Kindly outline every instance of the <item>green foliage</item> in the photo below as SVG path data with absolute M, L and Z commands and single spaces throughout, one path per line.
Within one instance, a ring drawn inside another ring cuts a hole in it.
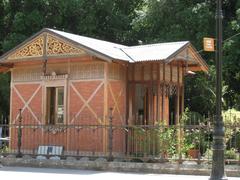
M 207 149 L 208 143 L 208 135 L 206 129 L 202 129 L 201 126 L 201 125 L 205 124 L 207 119 L 200 114 L 195 112 L 191 112 L 188 108 L 186 108 L 180 119 L 182 130 L 181 130 L 183 134 L 183 142 L 181 146 L 181 153 L 184 155 L 188 155 L 188 151 L 191 149 L 195 149 L 200 150 L 201 153 L 205 153 L 203 152 Z
M 0 148 L 0 154 L 5 154 L 10 152 L 9 148 L 7 147 L 9 146 L 4 146 Z
M 180 119 L 180 123 L 183 125 L 197 125 L 201 123 L 204 123 L 206 120 L 205 116 L 203 116 L 199 113 L 198 112 L 190 111 L 188 107 L 187 107 L 182 114 Z
M 212 149 L 208 148 L 205 152 L 203 156 L 204 158 L 205 159 L 212 160 L 213 153 Z
M 226 150 L 224 154 L 225 155 L 225 159 L 237 159 L 237 150 L 233 148 L 229 149 L 231 150 Z
M 233 159 L 238 160 L 238 154 L 236 149 L 232 148 L 228 150 L 226 150 L 224 151 L 224 155 L 225 159 Z M 213 153 L 211 149 L 207 149 L 205 153 L 204 154 L 204 159 L 210 159 L 211 161 L 213 154 Z
M 226 125 L 230 125 L 234 126 L 236 125 L 240 125 L 240 111 L 238 111 L 235 109 L 228 109 L 228 110 L 223 112 L 223 118 L 224 122 Z
M 238 111 L 235 109 L 230 109 L 224 112 L 223 113 L 223 120 L 226 128 L 225 129 L 225 139 L 226 143 L 229 143 L 232 139 L 233 138 L 237 138 L 238 133 L 240 133 L 240 129 L 235 127 L 239 127 L 240 125 L 240 111 Z M 240 147 L 240 146 L 238 147 L 239 149 Z
M 148 0 L 139 12 L 139 16 L 133 21 L 134 29 L 134 35 L 145 43 L 152 42 L 159 42 L 183 40 L 190 40 L 198 50 L 202 50 L 202 41 L 203 37 L 214 37 L 215 35 L 215 1 L 211 1 L 199 0 L 195 1 L 155 0 Z M 192 111 L 198 112 L 203 115 L 211 114 L 215 113 L 215 78 L 214 53 L 207 53 L 200 51 L 201 55 L 205 58 L 210 67 L 209 77 L 201 72 L 191 78 L 191 76 L 186 78 L 185 104 Z M 224 63 L 223 70 L 224 109 L 228 109 L 230 107 L 234 107 L 240 110 L 240 104 L 238 103 L 240 100 L 240 69 L 239 52 L 240 36 L 236 36 L 224 42 Z M 240 8 L 239 1 L 224 1 L 223 7 L 224 15 L 224 34 L 226 38 L 240 32 Z
M 7 116 L 9 113 L 9 107 L 10 91 L 9 87 L 10 85 L 10 79 L 9 74 L 0 74 L 0 85 L 1 83 L 0 88 L 0 118 L 1 116 L 2 115 Z
M 199 149 L 200 141 L 201 137 L 200 137 L 201 135 L 199 130 L 197 129 L 186 129 L 184 132 L 184 142 L 183 153 L 184 151 L 186 152 L 190 149 Z
M 140 39 L 144 44 L 148 43 L 172 41 L 185 40 L 189 40 L 198 50 L 202 50 L 202 41 L 203 37 L 215 37 L 215 1 L 205 0 L 186 0 L 182 1 L 170 0 L 0 0 L 0 55 L 9 50 L 24 40 L 44 27 L 53 28 L 87 36 L 98 38 L 124 44 L 136 45 Z M 186 77 L 185 96 L 185 104 L 192 111 L 205 115 L 215 113 L 215 78 L 214 53 L 207 53 L 200 51 L 200 53 L 210 66 L 209 76 L 203 73 Z M 223 76 L 224 94 L 224 109 L 233 108 L 240 110 L 240 63 L 239 59 L 240 53 L 240 36 L 236 36 L 224 42 Z M 223 5 L 224 16 L 224 38 L 230 37 L 240 32 L 240 1 L 226 0 Z M 0 96 L 0 102 L 4 102 L 8 106 L 9 103 L 6 97 Z M 1 86 L 9 86 L 4 79 L 0 79 Z M 7 94 L 0 90 L 3 95 Z M 2 91 L 10 91 L 6 89 Z
M 131 22 L 137 15 L 135 10 L 141 7 L 142 0 L 127 0 L 129 1 L 121 0 L 0 0 L 0 55 L 14 47 L 38 31 L 45 27 L 50 28 L 55 28 L 78 34 L 94 37 L 115 42 L 127 44 L 131 43 L 133 40 L 130 33 L 132 30 Z M 9 112 L 9 75 L 0 75 L 0 114 Z
M 174 127 L 165 127 L 160 125 L 158 129 L 155 130 L 156 137 L 157 141 L 157 151 L 159 151 L 161 155 L 166 153 L 166 154 L 171 157 L 172 156 L 177 153 L 176 152 L 177 141 L 176 130 L 175 131 Z
M 129 137 L 132 142 L 134 142 L 135 146 L 135 152 L 136 156 L 153 155 L 158 156 L 156 155 L 167 156 L 172 157 L 175 153 L 176 155 L 176 146 L 177 144 L 176 131 L 173 127 L 169 127 L 162 125 L 156 125 L 158 126 L 150 127 L 134 127 L 133 132 L 134 132 L 134 136 Z

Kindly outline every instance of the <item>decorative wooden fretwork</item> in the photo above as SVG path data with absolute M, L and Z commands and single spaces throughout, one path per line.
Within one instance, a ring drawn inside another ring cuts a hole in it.
M 12 81 L 15 82 L 27 82 L 38 81 L 42 80 L 40 79 L 41 73 L 42 75 L 41 68 L 39 67 L 35 67 L 31 68 L 22 68 L 14 69 L 12 75 Z
M 77 80 L 94 79 L 103 79 L 104 77 L 104 64 L 102 63 L 88 63 L 84 64 L 74 63 L 70 65 L 70 79 Z
M 167 96 L 171 96 L 176 94 L 177 92 L 177 86 L 174 84 L 166 84 L 162 86 L 165 86 L 165 95 Z
M 170 91 L 170 95 L 174 95 L 177 94 L 177 86 L 175 85 L 171 85 Z
M 120 64 L 115 64 L 113 63 L 109 65 L 109 79 L 116 80 L 120 80 L 124 79 L 124 74 L 123 70 L 124 71 Z
M 159 91 L 157 92 L 161 95 L 164 95 L 164 90 L 163 92 L 164 88 L 164 83 L 160 83 L 159 87 Z
M 170 85 L 168 84 L 164 84 L 165 88 L 165 96 L 169 96 L 170 92 Z
M 47 55 L 66 55 L 73 55 L 84 54 L 84 51 L 78 48 L 77 48 L 70 44 L 61 40 L 58 38 L 48 34 L 47 37 Z
M 8 57 L 9 60 L 22 59 L 22 58 L 37 57 L 43 56 L 44 48 L 44 36 L 42 35 L 29 43 L 25 46 L 19 49 L 18 49 L 12 54 Z
M 51 75 L 41 76 L 41 80 L 49 81 L 58 80 L 64 80 L 68 78 L 68 74 L 63 74 L 65 75 Z

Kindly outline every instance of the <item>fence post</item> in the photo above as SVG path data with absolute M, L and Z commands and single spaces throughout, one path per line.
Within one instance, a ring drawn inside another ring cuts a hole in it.
M 22 140 L 22 126 L 21 128 L 22 124 L 22 109 L 19 109 L 19 115 L 18 124 L 19 122 L 18 127 L 18 142 L 17 146 L 18 150 L 17 155 L 16 157 L 21 158 L 22 156 L 21 150 Z
M 108 148 L 109 154 L 108 161 L 112 161 L 113 159 L 113 155 L 112 153 L 113 149 L 113 145 L 112 147 L 113 143 L 113 127 L 112 123 L 113 119 L 113 113 L 112 115 L 113 108 L 109 108 L 109 131 L 108 135 L 109 133 L 108 139 L 109 137 L 108 142 Z

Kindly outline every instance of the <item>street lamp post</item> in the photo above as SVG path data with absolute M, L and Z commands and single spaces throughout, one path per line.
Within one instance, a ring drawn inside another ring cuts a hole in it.
M 212 148 L 213 152 L 212 166 L 212 170 L 210 178 L 210 180 L 223 180 L 227 179 L 225 174 L 224 165 L 224 147 L 225 149 L 224 140 L 224 125 L 222 117 L 222 35 L 222 22 L 223 18 L 222 7 L 222 0 L 217 0 L 216 19 L 216 36 L 217 46 L 215 55 L 216 61 L 216 113 L 214 125 L 213 140 L 213 144 Z

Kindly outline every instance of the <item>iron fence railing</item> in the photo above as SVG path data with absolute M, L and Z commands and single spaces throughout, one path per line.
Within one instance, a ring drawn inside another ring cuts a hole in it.
M 70 125 L 22 124 L 0 124 L 0 155 L 15 154 L 22 155 L 26 154 L 34 156 L 59 156 L 63 158 L 70 156 L 80 157 L 84 156 L 91 157 L 105 157 L 111 160 L 115 158 L 132 161 L 157 162 L 173 161 L 181 163 L 186 160 L 192 160 L 201 163 L 211 163 L 212 155 L 211 147 L 212 143 L 212 139 L 213 127 L 210 121 L 192 125 L 166 125 L 159 123 L 155 125 L 112 125 L 112 121 L 107 125 L 77 125 L 79 124 Z M 226 134 L 225 140 L 226 144 L 225 157 L 227 163 L 240 165 L 240 124 L 225 124 Z

